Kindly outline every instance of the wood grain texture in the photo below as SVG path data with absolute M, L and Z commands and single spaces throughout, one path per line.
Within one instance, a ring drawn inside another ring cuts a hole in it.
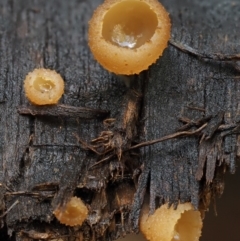
M 60 104 L 76 107 L 90 108 L 109 112 L 109 117 L 116 119 L 116 126 L 111 129 L 115 134 L 122 130 L 127 103 L 125 98 L 128 89 L 121 79 L 103 69 L 93 58 L 87 44 L 87 36 L 88 22 L 94 10 L 103 0 L 74 0 L 64 1 L 22 0 L 0 0 L 0 170 L 1 196 L 0 209 L 4 214 L 17 200 L 17 204 L 2 217 L 2 221 L 15 236 L 14 240 L 23 241 L 37 240 L 42 234 L 45 239 L 58 238 L 64 240 L 112 240 L 127 233 L 138 230 L 138 224 L 142 203 L 148 201 L 151 213 L 163 203 L 168 202 L 176 206 L 178 202 L 190 201 L 197 208 L 202 209 L 207 208 L 211 199 L 221 194 L 223 190 L 223 174 L 227 169 L 234 174 L 236 161 L 240 154 L 239 134 L 240 108 L 240 85 L 238 67 L 239 61 L 224 61 L 208 60 L 186 53 L 171 45 L 166 49 L 162 58 L 148 70 L 134 78 L 144 87 L 136 120 L 134 118 L 134 133 L 132 141 L 128 139 L 126 148 L 140 142 L 156 139 L 176 132 L 186 124 L 178 120 L 182 117 L 191 122 L 190 131 L 207 122 L 207 126 L 197 135 L 177 138 L 142 148 L 134 153 L 125 150 L 122 162 L 115 157 L 90 169 L 100 158 L 85 146 L 80 145 L 75 135 L 88 143 L 106 129 L 101 118 L 84 119 L 79 117 L 20 115 L 17 110 L 21 106 L 33 108 L 24 95 L 23 81 L 27 73 L 38 67 L 54 69 L 62 75 L 65 81 L 65 92 Z M 239 53 L 240 3 L 227 0 L 198 1 L 182 0 L 162 0 L 172 19 L 172 39 L 184 46 L 189 46 L 204 54 L 215 53 L 222 55 Z M 72 195 L 77 195 L 87 204 L 90 214 L 83 226 L 74 229 L 58 224 L 51 211 L 58 206 L 63 206 Z

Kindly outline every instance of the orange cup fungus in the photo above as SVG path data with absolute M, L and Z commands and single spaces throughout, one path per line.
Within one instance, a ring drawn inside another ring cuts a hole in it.
M 186 203 L 182 204 L 179 204 L 176 210 L 172 207 L 168 208 L 168 204 L 165 204 L 155 211 L 153 215 L 148 216 L 148 210 L 144 207 L 143 213 L 140 220 L 140 229 L 142 233 L 143 233 L 147 240 L 154 241 L 198 241 L 201 235 L 202 223 L 201 215 L 199 211 L 195 211 L 191 203 Z
M 161 4 L 156 0 L 106 0 L 103 4 L 98 7 L 89 23 L 89 46 L 96 60 L 105 68 L 111 72 L 127 75 L 137 74 L 146 69 L 158 59 L 162 54 L 164 49 L 167 47 L 167 43 L 170 38 L 170 31 L 171 25 L 169 15 Z
M 40 69 L 36 69 L 32 72 L 28 73 L 28 74 L 25 79 L 24 84 L 25 93 L 27 98 L 34 104 L 39 105 L 43 105 L 56 104 L 61 97 L 64 92 L 64 82 L 61 76 L 53 70 L 41 68 Z
M 53 213 L 59 221 L 59 222 L 68 226 L 73 226 L 80 225 L 84 222 L 88 215 L 88 210 L 87 208 L 80 198 L 74 197 L 72 197 L 68 203 L 66 205 L 64 209 L 57 208 Z

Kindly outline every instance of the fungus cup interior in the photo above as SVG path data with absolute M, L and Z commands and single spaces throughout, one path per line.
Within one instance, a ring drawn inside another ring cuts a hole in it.
M 195 241 L 196 239 L 199 228 L 199 222 L 201 222 L 200 213 L 192 210 L 188 210 L 190 211 L 185 211 L 185 212 L 181 214 L 181 216 L 177 222 L 174 229 L 174 236 L 172 240 L 170 241 Z
M 137 48 L 139 47 L 151 39 L 158 25 L 158 22 L 156 14 L 150 8 L 146 3 L 138 1 L 123 1 L 113 6 L 104 16 L 102 34 L 105 40 L 112 42 L 112 43 L 121 46 L 119 47 Z
M 50 80 L 45 79 L 41 77 L 37 77 L 34 81 L 33 84 L 33 88 L 34 86 L 35 90 L 43 92 L 48 92 L 52 89 L 54 88 L 55 84 Z
M 147 205 L 144 206 L 140 220 L 140 229 L 142 233 L 143 233 L 147 240 L 154 241 L 198 241 L 201 235 L 202 223 L 201 215 L 199 211 L 195 211 L 191 203 L 185 203 L 183 204 L 178 204 L 177 210 L 172 207 L 172 205 L 169 209 L 168 204 L 163 205 L 159 208 L 151 215 L 149 215 L 149 209 Z

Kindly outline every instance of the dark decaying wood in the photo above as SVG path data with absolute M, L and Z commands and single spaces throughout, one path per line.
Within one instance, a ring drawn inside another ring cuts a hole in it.
M 223 193 L 223 174 L 227 170 L 234 174 L 237 159 L 240 155 L 240 104 L 239 53 L 240 3 L 229 0 L 200 1 L 196 0 L 162 0 L 163 4 L 170 13 L 172 21 L 172 39 L 162 58 L 148 70 L 137 76 L 131 77 L 131 84 L 128 88 L 121 79 L 101 68 L 91 55 L 87 43 L 88 22 L 94 10 L 103 0 L 95 0 L 45 1 L 41 0 L 1 0 L 0 5 L 0 183 L 0 214 L 2 230 L 12 236 L 11 240 L 23 241 L 56 239 L 67 240 L 112 240 L 131 232 L 137 232 L 142 202 L 149 202 L 151 213 L 163 203 L 168 202 L 176 206 L 180 202 L 190 201 L 196 208 L 202 211 L 208 207 L 210 201 Z M 37 67 L 53 68 L 62 75 L 65 81 L 65 92 L 58 107 L 33 107 L 24 96 L 23 81 L 26 74 Z M 63 207 L 72 195 L 80 197 L 86 204 L 89 210 L 89 215 L 82 227 L 72 228 L 59 224 L 51 212 L 57 207 Z M 155 144 L 148 141 L 157 140 Z

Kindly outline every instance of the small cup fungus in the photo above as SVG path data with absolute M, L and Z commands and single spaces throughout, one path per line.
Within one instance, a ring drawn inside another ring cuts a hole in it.
M 146 69 L 158 59 L 162 54 L 163 50 L 167 47 L 167 43 L 170 38 L 170 27 L 171 27 L 169 15 L 161 4 L 156 0 L 106 0 L 103 4 L 98 7 L 89 23 L 89 45 L 92 52 L 97 61 L 106 69 L 117 74 L 128 75 L 137 74 Z
M 73 226 L 80 225 L 84 222 L 88 215 L 88 210 L 87 208 L 80 198 L 74 197 L 73 196 L 67 204 L 66 203 L 65 209 L 61 210 L 62 209 L 58 208 L 53 212 L 56 217 L 59 221 L 59 222 L 68 226 Z
M 202 223 L 201 215 L 199 211 L 195 211 L 191 203 L 186 203 L 184 204 L 179 204 L 176 210 L 172 207 L 168 208 L 168 204 L 165 204 L 155 211 L 153 215 L 148 216 L 148 211 L 145 207 L 140 221 L 140 229 L 142 233 L 143 233 L 147 240 L 154 241 L 198 241 L 201 235 Z
M 43 105 L 56 104 L 61 97 L 64 91 L 64 82 L 61 76 L 53 70 L 41 68 L 40 69 L 36 69 L 32 72 L 28 73 L 28 74 L 25 79 L 24 84 L 25 93 L 28 99 L 34 104 L 39 105 Z

